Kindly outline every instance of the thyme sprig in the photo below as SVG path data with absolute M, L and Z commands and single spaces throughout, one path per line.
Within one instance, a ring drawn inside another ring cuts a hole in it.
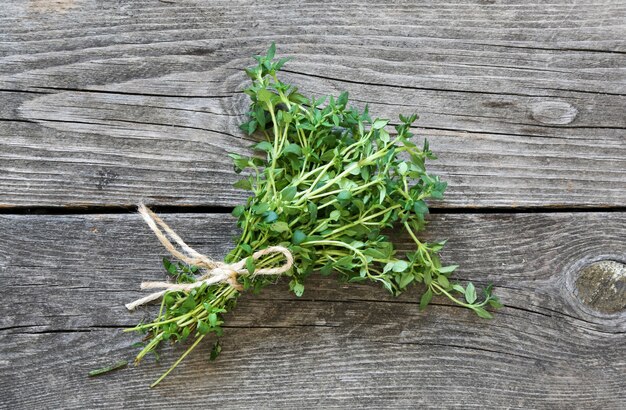
M 501 307 L 500 303 L 489 285 L 479 300 L 473 283 L 463 286 L 450 279 L 457 265 L 443 266 L 438 255 L 446 241 L 428 243 L 419 239 L 417 233 L 425 228 L 428 209 L 426 199 L 442 199 L 447 184 L 426 171 L 426 161 L 436 159 L 425 139 L 419 147 L 414 141 L 411 127 L 418 115 L 401 116 L 391 132 L 390 120 L 370 117 L 367 106 L 363 111 L 348 105 L 348 93 L 320 98 L 306 97 L 293 85 L 282 82 L 277 75 L 288 58 L 274 59 L 276 45 L 272 44 L 266 55 L 255 57 L 257 64 L 245 70 L 252 83 L 244 90 L 251 100 L 249 120 L 240 126 L 248 134 L 261 134 L 265 138 L 253 147 L 260 155 L 251 157 L 231 153 L 236 172 L 246 175 L 234 186 L 252 192 L 246 203 L 233 210 L 241 233 L 234 248 L 224 259 L 228 264 L 245 258 L 248 274 L 237 277 L 244 290 L 260 291 L 264 286 L 275 282 L 275 278 L 253 275 L 256 269 L 276 266 L 281 263 L 280 255 L 254 260 L 251 256 L 255 251 L 276 245 L 286 246 L 295 258 L 294 268 L 288 272 L 290 290 L 300 297 L 304 292 L 306 278 L 316 271 L 325 276 L 334 272 L 348 282 L 375 281 L 396 296 L 412 284 L 421 283 L 425 288 L 419 303 L 421 310 L 429 304 L 434 295 L 444 295 L 456 304 L 470 309 L 482 318 L 492 318 L 485 306 Z M 158 384 L 209 333 L 222 334 L 222 315 L 233 308 L 241 291 L 226 282 L 208 286 L 204 285 L 189 292 L 168 292 L 163 299 L 159 313 L 155 321 L 130 329 L 146 333 L 146 342 L 136 361 L 151 353 L 163 341 L 184 341 L 192 336 L 195 340 L 175 364 L 152 385 Z M 414 243 L 414 250 L 401 255 L 385 232 L 387 228 L 404 230 Z M 180 282 L 194 281 L 195 268 L 163 260 L 167 271 Z M 222 346 L 216 344 L 210 357 L 215 358 Z

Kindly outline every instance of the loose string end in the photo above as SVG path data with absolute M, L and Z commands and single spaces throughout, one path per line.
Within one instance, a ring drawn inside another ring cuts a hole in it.
M 166 290 L 155 292 L 144 297 L 127 304 L 125 304 L 125 307 L 130 311 L 132 311 L 137 307 L 152 301 L 158 299 L 164 295 L 168 292 L 167 288 Z

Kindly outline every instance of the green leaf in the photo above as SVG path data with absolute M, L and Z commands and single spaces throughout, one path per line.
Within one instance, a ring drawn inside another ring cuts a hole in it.
M 281 191 L 281 197 L 284 202 L 291 202 L 295 197 L 297 193 L 297 187 L 293 186 L 289 186 Z
M 296 245 L 298 245 L 302 243 L 306 238 L 306 234 L 300 230 L 295 230 L 292 237 L 292 243 Z
M 254 144 L 254 149 L 268 153 L 273 151 L 273 146 L 270 142 L 266 141 L 262 141 L 255 145 Z
M 462 293 L 460 294 L 465 294 L 465 290 L 461 285 L 455 284 L 451 287 L 456 291 Z
M 280 121 L 281 119 L 284 124 L 288 124 L 292 122 L 293 118 L 291 114 L 289 112 L 285 111 L 279 111 L 279 119 Z
M 424 272 L 424 281 L 425 285 L 430 286 L 430 285 L 432 282 L 432 274 L 430 270 L 428 270 Z
M 354 163 L 350 163 L 347 168 L 350 168 L 350 172 L 348 172 L 352 175 L 359 175 L 361 170 L 361 169 L 357 162 L 352 162 Z
M 271 226 L 271 229 L 276 232 L 283 233 L 281 232 L 286 232 L 290 230 L 289 226 L 286 222 L 280 221 L 276 221 L 278 222 L 274 222 Z
M 221 345 L 219 341 L 216 341 L 211 350 L 209 360 L 212 361 L 216 360 L 219 355 L 220 354 L 222 349 Z
M 219 324 L 217 324 L 218 318 L 216 313 L 214 312 L 210 313 L 209 312 L 208 319 L 209 324 L 211 327 L 215 327 Z
M 269 211 L 265 216 L 264 221 L 267 223 L 271 223 L 277 220 L 278 219 L 278 215 L 277 213 L 273 211 Z
M 234 184 L 232 185 L 236 188 L 244 190 L 252 190 L 252 185 L 249 179 L 245 178 L 238 181 Z
M 385 187 L 381 187 L 379 193 L 379 204 L 381 204 L 383 203 L 386 196 L 386 189 Z
M 188 327 L 184 327 L 182 331 L 181 337 L 181 341 L 185 341 L 189 336 L 191 332 L 190 328 Z
M 165 268 L 167 271 L 168 272 L 173 275 L 177 273 L 177 269 L 176 265 L 171 263 L 168 258 L 163 257 L 163 264 Z
M 382 282 L 384 287 L 390 292 L 393 293 L 393 287 L 391 283 L 389 281 L 385 280 Z
M 336 221 L 341 217 L 341 211 L 337 210 L 333 210 L 330 214 L 329 217 L 331 220 Z
M 287 62 L 291 60 L 291 58 L 280 58 L 278 62 L 276 63 L 275 64 L 275 68 L 276 70 L 280 70 L 284 65 Z
M 293 292 L 294 292 L 296 296 L 300 297 L 303 295 L 304 289 L 304 285 L 300 283 L 296 283 L 293 287 Z
M 372 125 L 372 128 L 377 129 L 381 129 L 385 127 L 388 124 L 389 120 L 377 119 L 377 121 L 376 119 Z
M 312 202 L 308 202 L 307 205 L 307 210 L 312 224 L 314 224 L 317 220 L 318 208 L 316 204 Z
M 256 130 L 257 126 L 257 121 L 253 120 L 250 120 L 240 125 L 240 129 L 245 132 L 249 135 L 253 134 Z
M 474 311 L 479 317 L 487 319 L 492 319 L 493 317 L 490 313 L 483 308 L 481 307 L 474 307 L 473 309 Z
M 393 263 L 393 271 L 396 272 L 401 272 L 405 271 L 408 267 L 408 263 L 406 261 L 402 260 L 398 260 Z
M 323 266 L 320 270 L 320 274 L 324 276 L 327 276 L 331 274 L 333 269 L 332 263 L 327 263 L 327 264 Z
M 447 183 L 438 181 L 435 183 L 435 187 L 431 194 L 431 197 L 437 199 L 441 199 L 447 186 Z
M 164 298 L 165 306 L 169 308 L 173 306 L 176 301 L 176 300 L 172 294 L 170 293 L 166 293 L 164 296 Z
M 265 129 L 267 122 L 267 118 L 265 114 L 265 112 L 261 106 L 258 106 L 253 114 L 255 119 L 257 120 L 258 125 L 261 130 Z
M 451 265 L 447 266 L 438 268 L 438 272 L 444 274 L 452 273 L 454 271 L 458 268 L 458 265 Z
M 322 154 L 320 158 L 322 161 L 329 162 L 336 158 L 337 154 L 335 151 L 329 150 Z
M 352 269 L 354 266 L 353 260 L 353 256 L 351 255 L 347 255 L 345 256 L 340 258 L 335 262 L 335 266 L 339 268 L 340 267 L 348 269 Z
M 406 288 L 415 278 L 413 274 L 409 272 L 404 272 L 402 275 L 400 280 L 398 284 L 400 288 Z
M 245 253 L 249 255 L 252 254 L 252 250 L 251 245 L 243 243 L 245 244 L 241 244 L 240 247 Z
M 266 60 L 271 60 L 274 58 L 276 50 L 276 47 L 275 42 L 272 42 L 267 52 L 266 58 L 268 59 Z
M 293 154 L 297 156 L 301 156 L 302 155 L 302 151 L 301 147 L 297 144 L 294 143 L 290 143 L 283 151 L 284 154 Z
M 199 334 L 204 335 L 208 334 L 210 331 L 211 330 L 208 324 L 205 322 L 201 320 L 199 322 L 198 320 L 197 329 Z
M 374 257 L 372 258 L 381 259 L 385 259 L 386 255 L 382 252 L 379 250 L 375 248 L 368 248 L 363 251 L 363 255 Z
M 257 98 L 259 101 L 269 103 L 271 100 L 274 94 L 273 94 L 269 91 L 266 89 L 260 89 L 257 94 Z
M 466 301 L 470 304 L 472 304 L 475 302 L 477 298 L 475 288 L 474 286 L 471 282 L 467 284 L 465 293 L 465 297 Z
M 448 289 L 450 285 L 448 278 L 442 275 L 439 275 L 437 278 L 438 283 L 445 289 Z
M 351 199 L 352 196 L 349 190 L 343 190 L 337 195 L 337 199 L 342 201 Z
M 184 302 L 182 303 L 181 308 L 183 311 L 188 312 L 192 310 L 196 307 L 196 303 L 193 296 L 190 293 L 186 298 Z
M 346 105 L 348 101 L 348 96 L 349 96 L 348 92 L 342 92 L 337 99 L 336 103 L 338 107 L 339 106 L 346 106 Z
M 260 215 L 265 213 L 269 210 L 270 206 L 268 203 L 259 203 L 259 204 L 252 206 L 251 209 L 256 215 Z
M 401 175 L 405 175 L 406 174 L 408 170 L 408 165 L 405 163 L 407 162 L 402 162 L 398 164 L 398 171 Z
M 253 275 L 256 269 L 254 257 L 250 256 L 246 259 L 245 265 L 250 275 Z
M 250 79 L 256 79 L 257 75 L 257 71 L 258 71 L 255 67 L 250 68 L 245 68 L 244 70 Z
M 431 302 L 433 295 L 433 293 L 430 287 L 429 287 L 425 293 L 421 296 L 419 308 L 420 310 L 424 310 L 429 303 Z
M 245 209 L 243 206 L 239 205 L 233 209 L 232 214 L 233 216 L 238 217 L 242 215 L 245 211 Z
M 386 130 L 382 129 L 381 129 L 379 133 L 379 137 L 382 142 L 387 143 L 390 141 L 390 136 L 388 132 Z
M 500 302 L 498 298 L 492 295 L 488 302 L 492 307 L 498 309 L 503 307 L 504 305 Z
M 426 204 L 423 200 L 418 200 L 414 202 L 414 208 L 413 208 L 415 213 L 423 215 L 428 213 L 430 211 L 429 210 Z

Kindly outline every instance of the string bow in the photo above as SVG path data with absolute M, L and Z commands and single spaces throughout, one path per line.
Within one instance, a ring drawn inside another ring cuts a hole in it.
M 130 310 L 161 297 L 170 291 L 190 291 L 205 284 L 209 285 L 217 283 L 228 283 L 241 291 L 241 286 L 237 281 L 237 275 L 244 273 L 249 273 L 245 265 L 247 257 L 233 264 L 213 260 L 190 247 L 160 218 L 143 204 L 139 204 L 138 211 L 144 220 L 170 254 L 186 264 L 193 265 L 206 271 L 205 275 L 200 276 L 197 281 L 192 283 L 178 284 L 168 282 L 150 281 L 141 283 L 141 289 L 162 289 L 125 305 Z M 293 256 L 289 250 L 282 246 L 272 246 L 253 253 L 252 258 L 256 260 L 266 255 L 280 253 L 284 255 L 286 261 L 283 265 L 273 268 L 264 268 L 255 270 L 254 275 L 280 275 L 293 267 Z M 179 251 L 169 239 L 170 237 L 184 252 Z

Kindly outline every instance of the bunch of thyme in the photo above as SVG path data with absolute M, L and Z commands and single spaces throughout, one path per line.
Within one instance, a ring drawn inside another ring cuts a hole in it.
M 412 284 L 421 283 L 426 288 L 420 299 L 420 309 L 426 307 L 434 295 L 444 295 L 457 304 L 470 309 L 483 318 L 490 318 L 485 305 L 501 306 L 489 287 L 484 290 L 484 297 L 479 300 L 474 286 L 470 282 L 464 287 L 449 280 L 457 265 L 443 266 L 438 255 L 445 242 L 426 243 L 418 239 L 417 233 L 425 227 L 428 208 L 425 199 L 441 199 L 447 184 L 426 171 L 425 161 L 435 158 L 425 139 L 421 147 L 412 141 L 411 127 L 418 115 L 402 116 L 392 133 L 387 119 L 371 119 L 367 109 L 362 111 L 348 105 L 348 93 L 343 93 L 337 97 L 308 98 L 299 93 L 297 88 L 279 80 L 277 74 L 288 59 L 274 60 L 275 48 L 273 43 L 265 56 L 256 56 L 257 65 L 245 70 L 253 83 L 244 91 L 251 97 L 249 120 L 240 127 L 249 134 L 260 133 L 265 139 L 253 147 L 262 155 L 253 157 L 231 154 L 237 172 L 247 171 L 248 175 L 234 185 L 252 192 L 246 204 L 236 207 L 233 212 L 241 232 L 236 245 L 224 260 L 229 264 L 245 258 L 248 274 L 239 275 L 240 288 L 229 283 L 206 284 L 189 292 L 168 292 L 163 299 L 158 317 L 151 323 L 141 324 L 132 329 L 146 333 L 145 345 L 137 357 L 138 362 L 164 341 L 184 341 L 191 337 L 196 340 L 173 365 L 153 386 L 160 382 L 207 334 L 222 335 L 222 315 L 233 308 L 243 289 L 257 291 L 276 280 L 271 277 L 254 275 L 256 269 L 278 266 L 281 262 L 281 254 L 254 260 L 251 256 L 255 251 L 276 245 L 287 247 L 294 256 L 294 268 L 288 272 L 290 289 L 299 297 L 304 293 L 306 277 L 316 272 L 326 276 L 334 272 L 349 282 L 376 281 L 396 296 Z M 414 251 L 399 255 L 389 237 L 383 233 L 386 228 L 403 229 L 415 244 Z M 164 259 L 165 267 L 180 282 L 194 282 L 196 268 Z M 213 358 L 220 352 L 218 342 L 211 353 Z

